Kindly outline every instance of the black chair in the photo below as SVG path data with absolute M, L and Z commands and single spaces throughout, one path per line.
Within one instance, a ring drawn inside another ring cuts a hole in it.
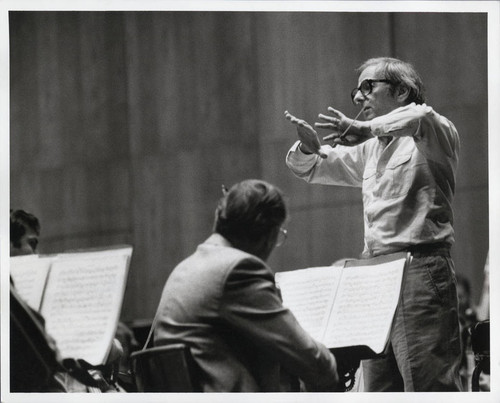
M 132 370 L 135 380 L 138 392 L 200 392 L 201 390 L 196 377 L 196 365 L 191 355 L 190 348 L 183 344 L 174 344 L 149 348 L 131 353 L 131 360 Z
M 474 325 L 471 330 L 471 344 L 474 355 L 475 363 L 475 367 L 472 376 L 471 387 L 472 391 L 480 391 L 479 380 L 481 373 L 490 374 L 490 320 L 484 320 L 486 321 L 479 322 Z

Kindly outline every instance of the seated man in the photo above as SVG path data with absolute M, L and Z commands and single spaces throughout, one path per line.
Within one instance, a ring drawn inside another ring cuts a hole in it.
M 289 390 L 280 380 L 286 379 L 284 374 L 290 374 L 301 379 L 308 390 L 327 391 L 344 390 L 339 378 L 339 363 L 326 347 L 309 336 L 298 323 L 293 314 L 284 306 L 274 280 L 274 274 L 265 262 L 277 243 L 287 213 L 282 193 L 275 187 L 261 180 L 247 180 L 233 186 L 220 201 L 216 211 L 214 233 L 173 270 L 166 283 L 152 328 L 152 345 L 157 346 L 175 343 L 184 343 L 189 347 L 197 367 L 202 390 L 206 392 L 260 392 Z
M 12 277 L 10 283 L 10 384 L 11 392 L 114 392 L 118 387 L 107 382 L 100 370 L 90 370 L 83 368 L 76 362 L 70 364 L 64 364 L 55 341 L 45 329 L 45 320 L 41 314 L 30 307 L 19 295 Z M 40 223 L 37 217 L 23 210 L 10 210 L 10 257 L 37 254 L 40 232 Z M 118 362 L 123 352 L 119 341 L 115 339 L 112 346 L 105 369 L 110 370 L 114 364 Z
M 10 210 L 10 256 L 17 256 L 33 254 L 37 254 L 38 240 L 40 233 L 40 224 L 38 218 L 33 215 L 22 210 Z

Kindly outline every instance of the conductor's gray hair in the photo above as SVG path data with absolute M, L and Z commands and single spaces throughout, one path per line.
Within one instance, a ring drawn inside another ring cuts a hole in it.
M 397 87 L 401 85 L 409 89 L 409 95 L 406 101 L 408 104 L 414 102 L 417 104 L 423 104 L 425 101 L 425 89 L 422 81 L 419 75 L 413 65 L 409 63 L 395 58 L 385 57 L 378 57 L 369 59 L 362 63 L 355 71 L 359 74 L 368 67 L 377 66 L 385 79 L 389 80 L 394 85 L 392 92 L 396 91 Z

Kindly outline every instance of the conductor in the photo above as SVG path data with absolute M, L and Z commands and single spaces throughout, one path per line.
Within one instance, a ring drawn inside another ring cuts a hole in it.
M 360 107 L 364 120 L 351 119 L 332 107 L 328 107 L 328 114 L 320 114 L 316 128 L 329 130 L 333 133 L 323 138 L 332 145 L 321 145 L 316 130 L 305 121 L 285 112 L 285 116 L 296 128 L 299 139 L 287 153 L 286 164 L 296 176 L 310 183 L 358 187 L 362 189 L 364 216 L 364 244 L 363 257 L 372 257 L 402 251 L 410 251 L 413 258 L 405 279 L 403 295 L 398 308 L 390 341 L 390 352 L 385 358 L 363 361 L 365 391 L 458 391 L 461 387 L 459 375 L 460 357 L 460 343 L 455 272 L 449 251 L 454 242 L 452 201 L 454 195 L 459 149 L 459 137 L 453 123 L 425 103 L 422 81 L 412 65 L 398 59 L 382 57 L 367 60 L 356 70 L 359 74 L 357 87 L 351 93 L 352 101 Z

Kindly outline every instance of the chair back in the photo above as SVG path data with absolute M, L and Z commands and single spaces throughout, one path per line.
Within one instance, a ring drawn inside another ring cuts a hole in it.
M 486 320 L 477 323 L 472 327 L 471 332 L 471 344 L 474 354 L 479 355 L 490 356 L 490 321 Z
M 474 355 L 475 367 L 473 371 L 471 383 L 471 389 L 473 392 L 480 391 L 480 377 L 481 373 L 490 374 L 490 320 L 486 320 L 476 323 L 471 330 L 471 344 Z
M 138 392 L 196 392 L 201 391 L 196 378 L 196 368 L 195 363 L 191 355 L 189 347 L 183 344 L 173 344 L 148 348 L 131 353 L 131 364 Z

